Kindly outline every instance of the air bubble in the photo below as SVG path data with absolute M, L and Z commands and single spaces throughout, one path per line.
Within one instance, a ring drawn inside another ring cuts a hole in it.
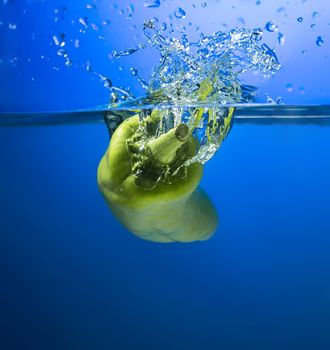
M 301 23 L 302 21 L 303 23 L 303 17 L 299 17 L 298 16 L 297 21 Z
M 15 30 L 17 27 L 17 25 L 13 23 L 9 23 L 8 26 L 9 29 L 11 30 Z

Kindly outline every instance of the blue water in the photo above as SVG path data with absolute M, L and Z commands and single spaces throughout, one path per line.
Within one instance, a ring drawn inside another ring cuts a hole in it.
M 184 2 L 179 0 L 159 1 L 159 7 L 145 7 L 143 1 L 114 1 L 2 0 L 0 4 L 0 350 L 272 350 L 330 350 L 330 149 L 329 28 L 330 8 L 328 0 L 308 1 L 211 0 Z M 110 78 L 115 86 L 129 87 L 136 97 L 145 93 L 136 77 L 131 74 L 131 68 L 137 68 L 139 76 L 147 81 L 159 59 L 158 53 L 150 47 L 120 60 L 108 56 L 114 51 L 135 47 L 146 40 L 141 29 L 143 21 L 154 17 L 173 25 L 174 35 L 181 37 L 183 26 L 190 40 L 197 40 L 202 32 L 206 35 L 235 28 L 263 28 L 263 41 L 275 52 L 282 67 L 272 79 L 248 74 L 242 77 L 242 83 L 258 87 L 256 102 L 281 101 L 286 105 L 269 105 L 269 109 L 237 111 L 236 115 L 249 119 L 236 119 L 232 130 L 215 157 L 206 164 L 202 185 L 219 213 L 220 223 L 215 235 L 209 241 L 184 244 L 158 244 L 142 240 L 129 233 L 111 213 L 98 189 L 96 178 L 97 167 L 109 143 L 109 133 L 102 119 L 102 113 L 92 107 L 109 103 L 109 92 L 96 72 Z M 73 64 L 67 66 L 53 38 L 64 34 L 65 47 Z M 177 18 L 174 14 L 178 6 L 186 12 L 185 18 Z M 277 32 L 266 29 L 269 20 L 279 27 Z M 299 117 L 294 120 L 268 118 L 280 115 Z M 86 115 L 67 112 L 87 108 Z M 287 105 L 297 105 L 302 108 L 293 112 Z M 53 114 L 43 113 L 36 116 L 37 111 L 59 111 Z M 78 20 L 86 17 L 87 28 Z M 88 63 L 93 67 L 94 73 L 87 70 Z M 96 4 L 96 8 L 87 8 L 86 4 Z
M 105 125 L 86 124 L 64 126 L 0 128 L 0 204 L 1 208 L 0 263 L 0 349 L 227 349 L 305 349 L 324 350 L 330 347 L 329 329 L 330 325 L 330 225 L 329 221 L 330 193 L 329 127 L 314 125 L 268 125 L 236 124 L 222 148 L 206 166 L 202 185 L 213 201 L 219 213 L 221 224 L 211 240 L 199 243 L 162 245 L 145 241 L 130 234 L 109 211 L 98 191 L 96 180 L 96 169 L 109 140 Z

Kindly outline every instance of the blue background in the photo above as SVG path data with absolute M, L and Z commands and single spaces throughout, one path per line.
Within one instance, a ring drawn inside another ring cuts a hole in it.
M 329 221 L 330 191 L 329 128 L 316 125 L 268 125 L 236 124 L 219 152 L 206 166 L 202 183 L 219 212 L 220 224 L 214 238 L 202 243 L 161 245 L 137 239 L 121 226 L 107 208 L 97 188 L 96 169 L 109 141 L 105 125 L 86 124 L 65 126 L 0 128 L 0 349 L 226 349 L 302 349 L 325 350 L 330 348 L 330 225 Z M 80 108 L 106 103 L 109 95 L 96 76 L 85 71 L 81 65 L 88 59 L 96 69 L 121 84 L 129 84 L 137 93 L 140 88 L 128 71 L 131 65 L 141 63 L 141 76 L 151 74 L 141 51 L 126 60 L 123 71 L 116 70 L 107 56 L 112 49 L 122 49 L 134 39 L 130 25 L 120 26 L 119 23 L 139 22 L 149 14 L 166 17 L 178 5 L 176 1 L 162 1 L 160 9 L 147 9 L 135 2 L 135 10 L 131 20 L 126 20 L 126 14 L 110 15 L 127 5 L 115 9 L 102 1 L 94 16 L 109 17 L 115 24 L 111 44 L 107 47 L 91 29 L 86 32 L 86 46 L 81 46 L 72 58 L 75 64 L 67 68 L 51 43 L 53 35 L 66 31 L 77 33 L 70 26 L 72 16 L 78 18 L 86 11 L 85 2 L 66 4 L 71 14 L 65 23 L 54 22 L 54 9 L 60 5 L 52 1 L 9 2 L 1 5 L 1 79 L 0 107 L 2 111 L 42 110 Z M 186 6 L 187 20 L 192 12 L 210 11 L 193 19 L 206 29 L 217 24 L 207 20 L 213 15 L 234 26 L 240 13 L 249 27 L 265 24 L 265 18 L 276 20 L 276 8 L 285 6 L 288 12 L 285 20 L 287 43 L 276 50 L 284 67 L 277 78 L 259 83 L 273 96 L 283 95 L 288 103 L 329 103 L 326 30 L 320 33 L 326 41 L 322 47 L 316 47 L 313 33 L 309 39 L 306 33 L 312 30 L 307 24 L 317 3 L 320 21 L 329 10 L 325 1 L 305 2 L 264 2 L 259 5 L 249 1 L 209 3 L 203 9 L 196 0 L 197 10 Z M 305 26 L 305 36 L 298 35 L 298 24 Z M 14 67 L 7 61 L 18 56 L 18 67 Z M 286 83 L 292 83 L 295 89 L 290 94 L 286 89 Z M 306 76 L 295 66 L 295 62 L 306 68 Z M 305 18 L 301 24 L 295 20 L 299 13 Z M 17 23 L 17 29 L 7 29 L 8 23 Z M 310 56 L 298 54 L 305 46 Z M 299 85 L 305 86 L 305 96 L 299 92 Z M 49 57 L 50 61 L 38 59 L 41 54 Z M 150 53 L 150 63 L 158 59 Z M 327 26 L 327 16 L 322 25 Z M 34 31 L 36 39 L 30 40 Z

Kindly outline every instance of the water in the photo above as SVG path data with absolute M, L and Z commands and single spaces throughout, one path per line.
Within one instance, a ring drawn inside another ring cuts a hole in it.
M 151 349 L 202 349 L 240 349 L 247 346 L 257 349 L 327 348 L 330 306 L 329 255 L 329 220 L 330 176 L 328 111 L 323 107 L 306 108 L 281 106 L 259 106 L 237 110 L 234 126 L 219 152 L 206 165 L 202 186 L 211 198 L 219 214 L 220 224 L 215 234 L 209 241 L 191 244 L 162 245 L 139 239 L 129 233 L 108 210 L 97 188 L 96 169 L 109 141 L 108 131 L 102 120 L 109 112 L 104 110 L 29 116 L 20 115 L 18 122 L 21 126 L 0 128 L 1 164 L 0 180 L 1 202 L 1 230 L 0 261 L 5 268 L 1 273 L 1 341 L 3 349 L 18 349 L 32 346 L 36 349 L 80 348 Z

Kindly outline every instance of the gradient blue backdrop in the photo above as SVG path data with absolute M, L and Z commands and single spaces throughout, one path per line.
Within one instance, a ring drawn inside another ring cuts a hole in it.
M 326 350 L 330 348 L 330 201 L 329 128 L 315 125 L 235 125 L 223 147 L 207 165 L 202 183 L 219 212 L 220 225 L 213 239 L 203 243 L 160 245 L 137 239 L 121 226 L 107 208 L 97 188 L 96 169 L 109 141 L 105 125 L 69 125 L 68 126 L 0 128 L 0 349 L 22 349 L 124 349 L 257 350 L 300 349 Z M 122 71 L 118 70 L 120 64 L 106 58 L 113 48 L 125 48 L 127 43 L 139 42 L 142 36 L 130 26 L 150 14 L 167 18 L 179 1 L 162 1 L 159 9 L 144 8 L 142 2 L 134 1 L 135 10 L 131 20 L 126 20 L 127 2 L 120 2 L 118 9 L 105 2 L 99 2 L 100 11 L 85 9 L 86 2 L 66 2 L 67 9 L 62 22 L 54 22 L 54 9 L 63 3 L 52 1 L 7 1 L 0 5 L 1 64 L 0 69 L 0 111 L 13 111 L 81 108 L 106 103 L 108 93 L 94 76 L 83 69 L 82 65 L 89 59 L 96 70 L 122 84 L 129 84 L 138 92 L 138 85 L 128 71 L 130 66 L 140 64 L 141 75 L 147 76 L 157 56 L 144 56 L 142 52 L 124 62 Z M 276 49 L 284 66 L 278 78 L 259 83 L 274 96 L 283 95 L 288 103 L 329 103 L 327 31 L 318 29 L 325 39 L 324 47 L 316 47 L 310 25 L 314 8 L 319 12 L 318 23 L 328 29 L 329 11 L 326 1 L 266 2 L 256 5 L 253 1 L 209 2 L 205 8 L 196 0 L 197 9 L 186 5 L 187 21 L 190 17 L 206 31 L 226 21 L 229 28 L 242 22 L 236 19 L 243 16 L 247 26 L 264 25 L 267 19 L 276 20 L 287 37 L 287 44 Z M 105 44 L 90 27 L 84 35 L 71 21 L 91 12 L 97 24 L 108 17 L 111 21 L 111 43 Z M 72 51 L 73 66 L 67 68 L 62 57 L 58 57 L 51 37 L 64 31 L 68 38 L 80 37 L 80 48 Z M 291 93 L 286 90 L 286 83 L 292 83 L 295 89 Z M 299 86 L 305 86 L 305 96 L 299 92 Z M 8 29 L 8 23 L 17 24 L 16 29 Z M 9 61 L 17 56 L 16 68 Z M 304 22 L 295 21 L 301 14 Z M 275 12 L 284 5 L 286 11 Z M 309 54 L 299 55 L 304 48 Z

